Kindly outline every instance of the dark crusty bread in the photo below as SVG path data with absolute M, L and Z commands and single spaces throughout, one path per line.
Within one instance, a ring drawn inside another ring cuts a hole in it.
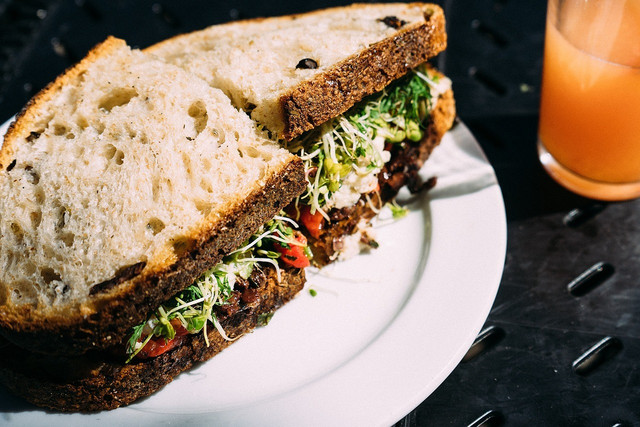
M 380 91 L 390 83 L 445 49 L 446 39 L 444 15 L 439 7 L 429 4 L 425 9 L 424 22 L 410 25 L 398 31 L 396 35 L 369 46 L 361 52 L 337 64 L 325 73 L 305 82 L 282 95 L 280 99 L 285 119 L 285 129 L 283 135 L 286 140 L 290 140 L 336 116 L 344 112 L 367 95 Z
M 0 265 L 0 335 L 29 350 L 52 354 L 79 354 L 91 349 L 104 349 L 123 339 L 131 327 L 145 320 L 149 312 L 183 288 L 236 247 L 305 188 L 302 162 L 259 132 L 249 118 L 235 109 L 224 94 L 182 69 L 131 49 L 122 41 L 111 37 L 36 96 L 12 124 L 0 153 Z
M 398 149 L 393 150 L 390 161 L 384 166 L 378 177 L 381 192 L 369 194 L 369 201 L 364 195 L 354 206 L 338 209 L 332 209 L 327 213 L 331 219 L 320 231 L 318 238 L 307 236 L 309 245 L 314 255 L 313 261 L 315 265 L 321 267 L 330 263 L 341 250 L 345 238 L 349 239 L 353 234 L 362 239 L 362 245 L 367 246 L 368 235 L 357 235 L 362 229 L 362 223 L 367 223 L 378 214 L 378 210 L 387 202 L 396 196 L 400 188 L 410 182 L 427 160 L 433 150 L 440 142 L 445 133 L 450 129 L 456 116 L 455 103 L 452 90 L 448 89 L 438 97 L 434 107 L 430 114 L 423 139 L 417 143 L 406 142 Z M 443 74 L 438 73 L 442 79 Z
M 445 18 L 442 9 L 438 5 L 423 3 L 391 4 L 357 4 L 282 17 L 241 21 L 212 27 L 170 39 L 150 47 L 146 51 L 197 74 L 214 86 L 223 90 L 236 106 L 250 112 L 253 119 L 263 124 L 278 138 L 289 140 L 344 112 L 365 96 L 379 91 L 391 82 L 446 48 Z M 299 61 L 306 58 L 315 60 L 311 68 L 297 66 Z
M 55 357 L 46 357 L 23 350 L 13 345 L 0 347 L 0 380 L 10 391 L 36 405 L 58 411 L 70 412 L 107 410 L 128 404 L 142 397 L 150 395 L 171 381 L 180 373 L 190 368 L 195 364 L 209 359 L 234 342 L 224 339 L 212 326 L 208 333 L 210 345 L 206 345 L 203 334 L 192 335 L 180 346 L 155 358 L 131 362 L 128 366 L 116 357 L 103 353 L 89 353 L 83 356 L 67 358 Z M 279 284 L 273 267 L 265 267 L 266 283 L 258 289 L 259 305 L 247 307 L 221 322 L 226 334 L 232 338 L 239 337 L 250 332 L 258 325 L 261 316 L 271 313 L 294 297 L 303 288 L 304 270 L 281 271 L 282 277 Z

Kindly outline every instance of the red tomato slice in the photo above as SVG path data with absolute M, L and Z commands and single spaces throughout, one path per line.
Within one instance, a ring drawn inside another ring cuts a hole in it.
M 189 334 L 188 330 L 183 326 L 179 319 L 175 318 L 170 321 L 176 332 L 175 338 L 169 340 L 162 337 L 152 338 L 140 351 L 136 356 L 140 358 L 149 358 L 156 357 L 182 344 L 185 335 Z
M 317 239 L 320 237 L 320 233 L 324 226 L 325 219 L 318 209 L 314 214 L 311 214 L 310 206 L 301 206 L 300 221 L 307 230 L 311 236 Z
M 296 268 L 302 268 L 310 266 L 310 262 L 304 251 L 304 247 L 307 243 L 306 237 L 300 233 L 296 233 L 295 240 L 302 244 L 304 246 L 297 245 L 289 245 L 289 248 L 284 247 L 277 243 L 274 244 L 274 249 L 281 254 L 280 259 L 285 263 Z
M 168 340 L 162 337 L 156 338 L 151 339 L 140 351 L 136 356 L 140 358 L 150 358 L 159 356 L 164 353 L 180 345 L 183 341 L 184 335 L 177 336 L 170 340 Z

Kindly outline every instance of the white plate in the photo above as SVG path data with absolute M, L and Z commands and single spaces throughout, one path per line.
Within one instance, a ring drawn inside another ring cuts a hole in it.
M 494 175 L 474 138 L 463 124 L 448 133 L 434 155 L 433 163 L 461 155 L 484 168 L 484 178 L 472 179 L 471 186 L 452 185 L 450 191 L 434 191 L 413 201 L 410 214 L 401 220 L 378 224 L 379 249 L 308 275 L 308 283 L 304 291 L 276 314 L 270 324 L 241 339 L 212 360 L 182 375 L 159 392 L 128 407 L 98 414 L 55 414 L 21 404 L 0 389 L 0 400 L 16 402 L 16 408 L 0 405 L 0 424 L 62 426 L 101 423 L 112 425 L 184 425 L 188 423 L 218 425 L 388 425 L 395 422 L 418 405 L 442 383 L 460 361 L 481 328 L 490 310 L 501 278 L 506 248 L 506 222 L 502 197 Z M 442 185 L 455 180 L 455 176 L 444 176 Z M 310 296 L 309 288 L 317 290 L 317 297 Z

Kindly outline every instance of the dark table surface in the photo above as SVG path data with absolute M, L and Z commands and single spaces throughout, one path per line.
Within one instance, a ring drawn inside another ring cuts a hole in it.
M 526 425 L 625 426 L 640 425 L 640 270 L 637 263 L 640 256 L 640 201 L 605 204 L 575 196 L 554 183 L 539 166 L 535 149 L 544 34 L 545 4 L 544 0 L 438 0 L 446 12 L 449 37 L 448 50 L 437 59 L 438 65 L 453 81 L 459 115 L 481 144 L 497 174 L 504 197 L 508 222 L 508 249 L 502 282 L 494 305 L 482 333 L 461 364 L 434 393 L 397 424 L 402 426 L 425 425 Z M 109 34 L 124 38 L 133 46 L 145 47 L 169 36 L 236 19 L 300 12 L 347 2 L 330 1 L 280 2 L 184 0 L 180 2 L 165 0 L 0 0 L 0 123 L 19 111 L 29 98 Z M 601 261 L 599 276 L 571 294 L 566 287 L 576 276 Z M 0 402 L 0 412 L 11 410 Z

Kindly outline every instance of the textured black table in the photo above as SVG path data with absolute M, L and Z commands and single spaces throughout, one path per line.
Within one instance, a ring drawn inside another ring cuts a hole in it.
M 478 139 L 496 171 L 504 195 L 508 221 L 508 251 L 502 283 L 486 326 L 465 359 L 431 397 L 397 423 L 402 426 L 425 425 L 527 425 L 624 426 L 640 425 L 640 257 L 640 201 L 604 204 L 575 196 L 555 184 L 538 165 L 535 148 L 545 11 L 544 0 L 441 0 L 448 20 L 449 48 L 438 59 L 438 66 L 453 79 L 459 115 Z M 0 122 L 15 114 L 31 96 L 110 33 L 126 39 L 131 45 L 144 47 L 172 35 L 239 18 L 285 14 L 345 3 L 333 1 L 296 2 L 238 2 L 117 0 L 107 2 L 95 0 L 0 0 Z M 576 276 L 601 261 L 598 275 L 571 293 L 566 287 Z M 3 412 L 11 410 L 12 402 L 0 402 L 0 425 Z

